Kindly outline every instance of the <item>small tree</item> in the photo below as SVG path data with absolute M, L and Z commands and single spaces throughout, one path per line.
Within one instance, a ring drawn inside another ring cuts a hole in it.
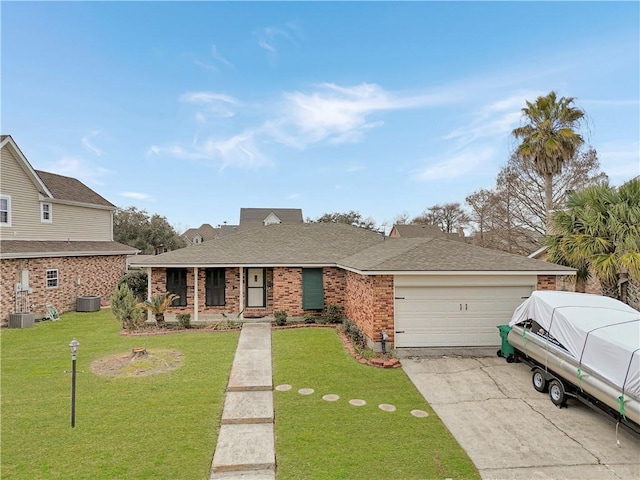
M 133 330 L 140 329 L 144 322 L 144 312 L 137 304 L 136 300 L 132 291 L 126 283 L 120 283 L 111 297 L 111 308 L 117 320 L 121 322 L 123 329 Z
M 162 294 L 153 296 L 140 304 L 141 307 L 151 312 L 155 316 L 156 324 L 159 328 L 163 328 L 165 324 L 164 314 L 173 301 L 179 298 L 179 296 L 169 292 Z
M 125 273 L 118 282 L 118 285 L 125 284 L 131 289 L 138 302 L 142 302 L 147 295 L 148 279 L 147 273 L 141 270 L 136 270 Z

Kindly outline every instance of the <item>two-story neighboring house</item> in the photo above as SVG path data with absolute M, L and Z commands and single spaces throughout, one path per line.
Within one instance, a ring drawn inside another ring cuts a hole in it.
M 0 177 L 0 322 L 6 322 L 10 313 L 35 312 L 37 316 L 45 311 L 45 304 L 50 303 L 59 311 L 74 310 L 78 296 L 98 296 L 106 299 L 111 295 L 126 266 L 126 255 L 136 253 L 136 249 L 113 241 L 113 213 L 116 207 L 75 178 L 34 170 L 11 136 L 3 135 L 0 139 L 1 162 Z

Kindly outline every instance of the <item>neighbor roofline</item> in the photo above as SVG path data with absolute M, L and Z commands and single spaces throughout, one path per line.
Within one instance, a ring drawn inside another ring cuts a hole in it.
M 51 198 L 46 201 L 53 204 L 62 204 L 66 205 L 84 207 L 104 210 L 115 211 L 118 207 L 92 203 L 80 202 L 68 200 L 63 200 L 55 198 Z
M 199 263 L 195 264 L 191 263 L 178 263 L 174 264 L 166 263 L 156 263 L 152 264 L 146 263 L 135 263 L 131 262 L 129 266 L 134 267 L 143 268 L 147 267 L 156 268 L 192 268 L 196 267 L 201 268 L 233 268 L 238 267 L 261 268 L 286 267 L 295 268 L 311 268 L 334 267 L 339 266 L 334 263 L 261 263 Z
M 14 259 L 37 258 L 69 257 L 84 256 L 104 256 L 127 255 L 135 254 L 130 250 L 126 251 L 116 250 L 111 251 L 75 251 L 53 252 L 37 252 L 15 253 L 14 252 L 8 253 L 0 253 L 0 259 Z

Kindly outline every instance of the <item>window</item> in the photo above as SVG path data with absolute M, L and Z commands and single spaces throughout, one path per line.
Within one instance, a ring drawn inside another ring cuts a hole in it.
M 57 288 L 59 285 L 59 278 L 58 269 L 47 269 L 46 272 L 46 287 L 49 288 Z
M 41 203 L 41 222 L 46 223 L 51 223 L 52 221 L 52 205 L 49 203 Z
M 207 268 L 206 271 L 205 285 L 206 293 L 206 306 L 225 306 L 225 268 Z
M 306 268 L 302 270 L 302 306 L 304 310 L 322 310 L 324 306 L 323 274 L 321 268 Z
M 11 197 L 7 195 L 0 195 L 0 226 L 11 226 Z
M 166 288 L 167 292 L 174 293 L 180 297 L 171 303 L 171 306 L 187 306 L 187 270 L 183 268 L 168 268 L 166 271 Z
M 202 241 L 202 237 L 198 234 L 196 234 L 194 238 L 193 244 L 200 244 Z

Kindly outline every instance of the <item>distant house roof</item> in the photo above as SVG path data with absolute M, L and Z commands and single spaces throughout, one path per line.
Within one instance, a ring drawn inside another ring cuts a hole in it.
M 17 258 L 30 258 L 49 257 L 72 256 L 117 255 L 130 255 L 139 252 L 137 249 L 117 242 L 107 241 L 42 241 L 20 240 L 0 240 L 0 258 L 4 259 Z
M 241 208 L 240 215 L 239 229 L 243 230 L 249 228 L 263 226 L 267 223 L 294 224 L 298 224 L 303 223 L 302 209 L 260 208 Z
M 338 223 L 278 224 L 243 231 L 189 248 L 166 253 L 138 263 L 131 262 L 135 265 L 164 267 L 183 266 L 336 266 L 360 272 L 373 274 L 388 272 L 512 272 L 538 274 L 573 274 L 574 269 L 503 252 L 474 246 L 445 237 L 401 238 L 387 238 L 369 230 Z
M 213 227 L 209 224 L 203 224 L 197 228 L 191 228 L 185 231 L 181 236 L 190 242 L 194 242 L 196 235 L 200 235 L 201 241 L 207 241 L 215 238 L 219 236 L 220 230 Z
M 445 234 L 438 226 L 434 225 L 408 224 L 399 224 L 393 226 L 389 236 L 392 237 L 401 237 L 408 238 L 423 237 L 444 236 Z

